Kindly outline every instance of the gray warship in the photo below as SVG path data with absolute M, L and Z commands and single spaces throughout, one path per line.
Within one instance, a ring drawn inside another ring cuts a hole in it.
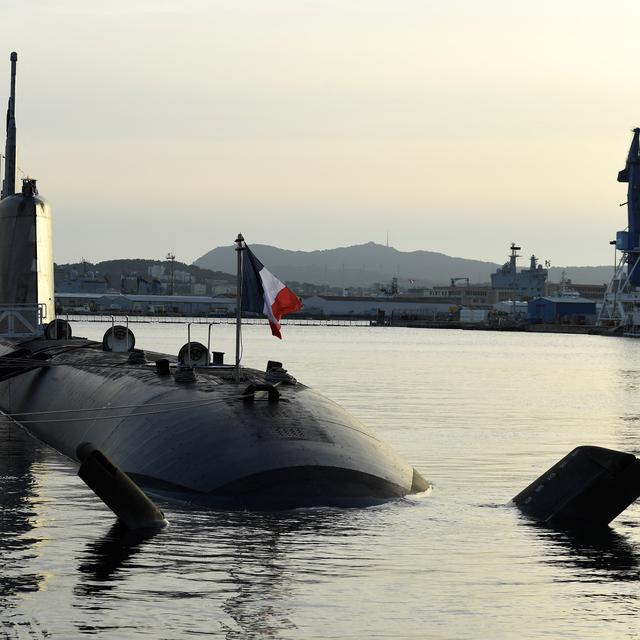
M 279 509 L 312 506 L 364 506 L 424 491 L 429 486 L 419 472 L 341 407 L 288 375 L 277 363 L 269 363 L 264 371 L 223 364 L 203 345 L 188 342 L 178 355 L 144 352 L 136 348 L 134 335 L 127 327 L 111 326 L 102 342 L 73 337 L 68 323 L 55 317 L 51 210 L 38 193 L 35 180 L 25 178 L 20 192 L 15 194 L 15 78 L 17 55 L 12 53 L 5 170 L 0 211 L 0 410 L 35 437 L 76 462 L 83 442 L 96 446 L 150 495 L 215 508 Z

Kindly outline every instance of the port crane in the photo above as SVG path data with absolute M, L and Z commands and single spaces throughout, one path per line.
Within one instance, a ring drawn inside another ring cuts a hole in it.
M 640 128 L 635 128 L 625 167 L 618 175 L 618 182 L 627 183 L 628 187 L 626 204 L 628 223 L 626 230 L 616 232 L 616 240 L 609 242 L 614 248 L 614 275 L 606 290 L 598 321 L 598 325 L 621 329 L 625 335 L 640 336 Z

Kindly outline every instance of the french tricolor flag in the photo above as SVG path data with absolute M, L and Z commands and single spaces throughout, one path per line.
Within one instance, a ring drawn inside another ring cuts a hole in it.
M 281 339 L 280 326 L 279 320 L 285 315 L 299 310 L 303 307 L 300 299 L 287 287 L 268 271 L 245 244 L 243 251 L 242 276 L 242 311 L 262 313 L 269 319 L 272 334 Z

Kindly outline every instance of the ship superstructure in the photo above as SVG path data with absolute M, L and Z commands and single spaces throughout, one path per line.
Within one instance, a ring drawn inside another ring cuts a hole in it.
M 530 259 L 530 268 L 518 270 L 516 264 L 520 248 L 511 242 L 509 260 L 495 272 L 491 274 L 491 285 L 493 289 L 511 289 L 516 297 L 523 300 L 544 296 L 546 292 L 546 285 L 548 274 L 548 270 L 538 263 L 538 258 L 533 254 Z

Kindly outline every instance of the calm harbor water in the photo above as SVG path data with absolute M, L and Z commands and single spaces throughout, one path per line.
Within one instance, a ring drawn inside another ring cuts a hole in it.
M 213 512 L 162 504 L 171 526 L 148 540 L 133 539 L 113 529 L 114 517 L 77 478 L 74 465 L 10 425 L 0 425 L 0 638 L 71 638 L 92 635 L 108 638 L 473 638 L 640 638 L 640 505 L 632 505 L 603 535 L 585 538 L 533 525 L 508 504 L 509 499 L 577 444 L 595 444 L 640 454 L 640 341 L 587 336 L 355 327 L 284 327 L 282 343 L 271 337 L 265 326 L 249 326 L 244 333 L 244 364 L 262 368 L 268 359 L 282 360 L 292 374 L 345 406 L 405 456 L 434 485 L 430 494 L 361 510 L 314 509 L 272 514 Z M 185 326 L 133 325 L 138 347 L 175 353 L 186 340 Z M 233 354 L 233 326 L 214 327 L 215 348 Z M 74 334 L 100 339 L 107 325 L 74 322 Z M 192 326 L 192 338 L 206 343 L 206 328 Z

